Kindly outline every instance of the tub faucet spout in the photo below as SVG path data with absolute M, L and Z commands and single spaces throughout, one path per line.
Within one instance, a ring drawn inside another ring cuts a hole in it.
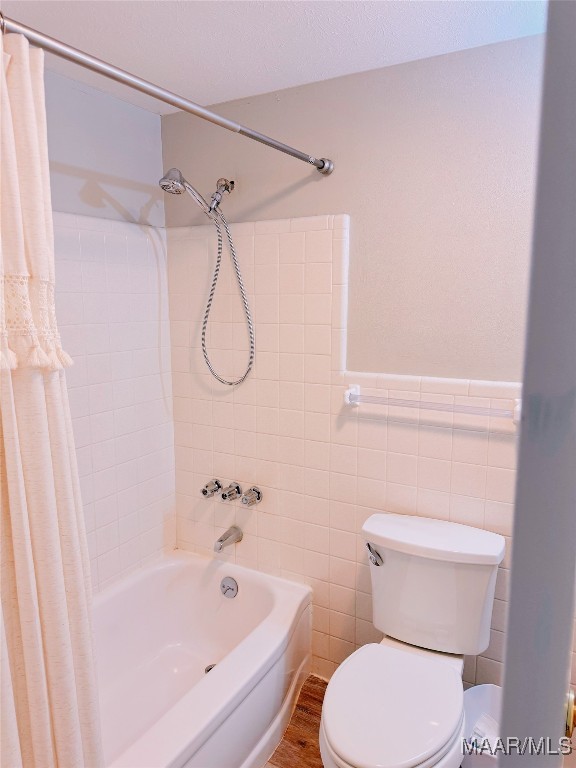
M 227 546 L 241 541 L 243 537 L 243 533 L 241 529 L 236 526 L 232 526 L 215 542 L 214 549 L 215 552 L 220 552 Z

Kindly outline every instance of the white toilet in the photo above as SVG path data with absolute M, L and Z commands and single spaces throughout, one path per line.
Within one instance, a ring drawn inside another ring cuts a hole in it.
M 477 655 L 489 645 L 491 617 L 498 564 L 503 560 L 505 540 L 500 535 L 455 523 L 395 514 L 378 514 L 370 517 L 362 528 L 369 550 L 373 597 L 373 624 L 386 635 L 381 643 L 363 646 L 340 665 L 328 685 L 323 705 L 320 732 L 321 755 L 325 768 L 456 768 L 461 764 L 464 721 L 462 673 L 463 655 Z

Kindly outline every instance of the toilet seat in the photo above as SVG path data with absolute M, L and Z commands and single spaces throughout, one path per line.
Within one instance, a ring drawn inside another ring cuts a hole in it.
M 421 763 L 415 768 L 460 768 L 463 759 L 462 748 L 462 743 L 465 737 L 465 721 L 463 715 L 460 729 L 456 732 L 452 741 L 442 751 L 423 763 Z M 327 742 L 322 722 L 320 728 L 319 739 L 321 755 L 324 768 L 356 768 L 356 767 L 342 761 L 333 751 Z
M 336 671 L 327 688 L 322 711 L 321 734 L 325 748 L 335 766 L 359 768 L 428 768 L 439 764 L 443 757 L 456 748 L 460 755 L 459 739 L 463 722 L 463 690 L 461 677 L 453 666 L 433 656 L 422 656 L 379 644 L 370 644 L 363 647 L 350 656 Z

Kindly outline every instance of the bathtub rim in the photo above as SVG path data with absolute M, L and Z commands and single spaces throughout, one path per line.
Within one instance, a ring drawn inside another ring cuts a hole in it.
M 230 575 L 253 582 L 262 582 L 270 586 L 273 596 L 273 606 L 264 619 L 210 672 L 210 682 L 204 677 L 178 700 L 143 734 L 112 761 L 107 768 L 124 768 L 141 764 L 142 756 L 146 755 L 146 766 L 173 768 L 184 764 L 210 737 L 255 686 L 259 683 L 287 649 L 302 615 L 307 609 L 311 611 L 312 589 L 307 585 L 264 573 L 229 562 L 175 549 L 102 591 L 94 598 L 94 609 L 101 609 L 104 603 L 155 571 L 184 569 L 187 564 L 193 563 L 223 571 L 222 575 Z M 259 648 L 258 669 L 254 670 L 254 647 Z M 222 706 L 221 695 L 222 685 L 226 693 L 226 705 Z M 190 733 L 190 719 L 193 719 L 195 735 Z

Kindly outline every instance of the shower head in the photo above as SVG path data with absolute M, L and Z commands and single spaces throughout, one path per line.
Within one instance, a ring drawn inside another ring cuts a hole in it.
M 166 192 L 173 194 L 182 194 L 185 190 L 185 179 L 179 170 L 175 168 L 171 168 L 159 182 L 160 187 Z
M 213 218 L 212 210 L 206 201 L 198 191 L 191 186 L 183 176 L 180 170 L 176 168 L 172 168 L 166 172 L 164 176 L 159 182 L 160 187 L 166 192 L 172 194 L 181 194 L 186 190 L 204 212 Z

